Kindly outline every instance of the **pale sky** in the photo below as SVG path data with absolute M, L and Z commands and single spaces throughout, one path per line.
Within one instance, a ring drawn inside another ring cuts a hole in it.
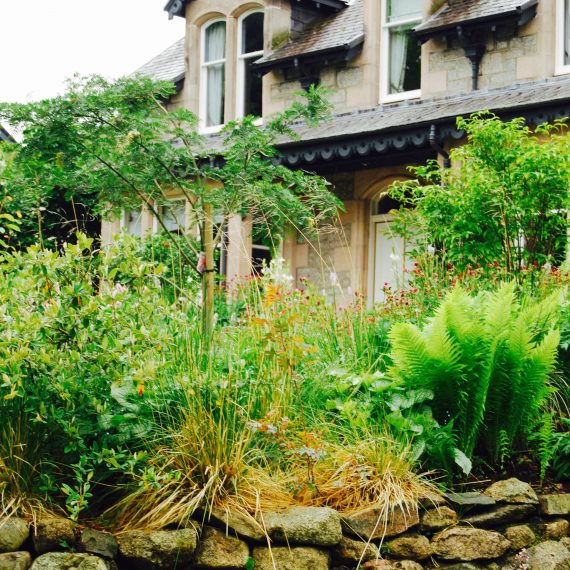
M 169 21 L 167 13 L 162 10 L 167 0 L 0 0 L 0 102 L 24 102 L 54 96 L 64 90 L 64 80 L 77 72 L 83 75 L 96 73 L 111 78 L 129 74 L 184 35 L 184 19 L 177 17 Z

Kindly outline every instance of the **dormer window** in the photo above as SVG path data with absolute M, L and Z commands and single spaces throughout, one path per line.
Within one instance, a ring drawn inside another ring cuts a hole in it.
M 570 0 L 557 0 L 557 73 L 570 73 Z
M 203 30 L 202 57 L 202 74 L 201 105 L 202 109 L 201 116 L 203 126 L 207 128 L 221 126 L 224 122 L 226 47 L 226 21 L 218 20 L 208 24 Z
M 388 101 L 420 96 L 421 76 L 421 48 L 418 42 L 412 35 L 413 28 L 421 22 L 422 12 L 422 0 L 384 0 L 382 46 L 383 44 L 382 71 L 383 80 L 382 99 Z
M 241 117 L 249 115 L 262 116 L 262 79 L 259 73 L 252 68 L 252 64 L 263 55 L 264 29 L 264 12 L 257 11 L 245 13 L 240 19 L 238 26 L 238 72 L 237 115 Z

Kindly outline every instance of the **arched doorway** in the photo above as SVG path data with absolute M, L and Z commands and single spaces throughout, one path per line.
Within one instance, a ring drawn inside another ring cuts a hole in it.
M 394 217 L 392 212 L 400 207 L 400 203 L 395 200 L 382 191 L 370 202 L 369 255 L 369 282 L 368 287 L 370 304 L 381 303 L 386 300 L 386 285 L 393 290 L 401 289 L 408 278 L 407 270 L 413 269 L 413 261 L 410 255 L 413 243 L 396 234 L 392 226 Z

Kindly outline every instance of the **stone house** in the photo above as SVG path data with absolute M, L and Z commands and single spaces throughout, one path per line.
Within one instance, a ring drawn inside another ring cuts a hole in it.
M 370 302 L 381 299 L 384 282 L 396 283 L 405 262 L 405 244 L 390 232 L 390 210 L 395 206 L 385 193 L 392 181 L 408 177 L 406 166 L 433 158 L 446 159 L 449 147 L 460 143 L 462 135 L 455 127 L 456 117 L 487 109 L 507 119 L 523 115 L 531 125 L 570 115 L 570 0 L 170 0 L 165 8 L 171 17 L 186 18 L 186 36 L 138 71 L 153 77 L 174 80 L 178 90 L 170 105 L 183 105 L 198 114 L 203 133 L 214 133 L 227 121 L 252 113 L 264 117 L 287 108 L 295 92 L 317 82 L 332 89 L 333 119 L 314 128 L 298 128 L 299 140 L 281 144 L 282 160 L 292 168 L 310 169 L 328 178 L 345 207 L 339 231 L 312 242 L 293 234 L 280 246 L 296 279 L 307 277 L 324 289 L 333 287 L 328 277 L 333 270 L 343 290 L 365 291 Z M 237 217 L 229 222 L 224 268 L 228 278 L 250 273 L 253 259 L 268 255 L 264 244 L 253 243 L 248 220 Z M 149 214 L 139 211 L 125 214 L 125 220 L 104 224 L 104 240 L 122 227 L 142 234 L 156 227 Z M 186 206 L 180 201 L 176 207 L 182 215 Z

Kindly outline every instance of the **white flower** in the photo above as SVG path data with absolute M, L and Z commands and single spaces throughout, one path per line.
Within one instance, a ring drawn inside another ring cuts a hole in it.
M 336 273 L 337 272 L 331 271 L 329 275 L 329 278 L 331 285 L 336 286 L 338 283 L 338 277 Z
M 435 251 L 435 247 L 432 245 L 428 245 L 427 248 L 427 253 L 430 255 L 434 255 L 436 250 Z
M 398 255 L 393 252 L 390 255 L 390 259 L 394 262 L 396 262 L 400 260 L 401 259 L 399 255 Z

